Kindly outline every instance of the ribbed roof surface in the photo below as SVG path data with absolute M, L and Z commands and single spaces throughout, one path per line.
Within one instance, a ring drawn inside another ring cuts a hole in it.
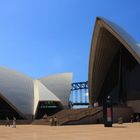
M 68 105 L 68 101 L 69 99 L 71 87 L 72 77 L 72 73 L 61 73 L 63 74 L 58 74 L 42 78 L 39 79 L 43 85 L 44 85 L 54 94 L 59 98 L 64 106 L 67 106 Z
M 0 67 L 0 93 L 3 97 L 7 99 L 10 104 L 19 112 L 25 114 L 32 114 L 33 112 L 33 93 L 34 95 L 33 86 L 33 82 L 32 78 L 26 76 L 20 73 L 10 69 L 2 67 Z
M 39 96 L 39 100 L 42 101 L 59 101 L 60 103 L 60 99 L 53 94 L 50 90 L 39 81 L 38 82 L 38 86 Z
M 107 29 L 109 25 L 110 29 L 109 31 L 113 33 L 112 34 L 116 36 L 116 38 L 118 38 L 122 43 L 122 44 L 126 46 L 126 47 L 132 54 L 137 60 L 140 64 L 140 46 L 139 46 L 137 41 L 126 31 L 118 25 L 115 23 L 104 18 L 100 17 L 98 17 L 97 20 L 99 20 L 103 23 L 105 23 L 104 27 L 105 26 Z M 112 28 L 112 32 L 111 30 Z
M 90 55 L 89 66 L 89 73 L 88 77 L 89 85 L 89 91 L 90 103 L 93 103 L 93 98 L 96 102 L 96 100 L 98 97 L 104 81 L 112 62 L 115 56 L 119 50 L 120 46 L 122 46 L 126 48 L 130 53 L 136 59 L 139 64 L 140 62 L 140 48 L 138 45 L 138 44 L 129 34 L 116 24 L 104 18 L 98 17 L 97 17 L 94 29 L 91 45 Z
M 34 96 L 35 94 L 34 99 L 34 114 L 35 114 L 37 107 L 39 101 L 50 101 L 61 102 L 59 98 L 58 98 L 48 89 L 47 88 L 47 87 L 42 84 L 39 80 L 34 80 Z

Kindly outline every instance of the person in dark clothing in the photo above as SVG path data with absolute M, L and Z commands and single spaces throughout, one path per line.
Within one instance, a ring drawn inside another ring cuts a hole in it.
M 57 119 L 55 115 L 54 120 L 54 126 L 57 126 Z
M 134 121 L 134 116 L 132 114 L 130 118 L 132 120 L 130 120 L 132 124 Z
M 138 114 L 136 117 L 136 121 L 139 122 L 140 122 L 140 118 Z

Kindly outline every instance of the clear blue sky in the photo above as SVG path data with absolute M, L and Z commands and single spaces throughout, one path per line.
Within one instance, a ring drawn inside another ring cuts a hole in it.
M 96 16 L 102 16 L 111 20 L 117 23 L 126 30 L 140 43 L 140 1 L 138 0 L 81 0 L 0 0 L 0 65 L 8 67 L 16 70 L 26 74 L 34 78 L 42 77 L 51 74 L 66 72 L 73 72 L 74 76 L 73 81 L 86 81 L 88 78 L 88 69 L 89 53 L 90 47 L 94 24 Z

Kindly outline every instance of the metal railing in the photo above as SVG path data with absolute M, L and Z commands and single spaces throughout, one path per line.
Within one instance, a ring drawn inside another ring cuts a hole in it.
M 98 107 L 96 108 L 81 109 L 76 111 L 72 110 L 67 111 L 69 110 L 67 110 L 63 111 L 60 115 L 55 115 L 57 118 L 60 126 L 61 125 L 62 125 L 68 122 L 75 121 L 77 121 L 85 117 L 92 116 L 96 115 L 97 114 L 102 111 L 102 107 Z

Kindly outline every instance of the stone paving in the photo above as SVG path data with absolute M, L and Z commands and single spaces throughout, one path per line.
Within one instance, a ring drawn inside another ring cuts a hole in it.
M 17 128 L 7 127 L 1 125 L 0 128 L 0 140 L 140 140 L 140 123 L 136 123 L 130 124 L 131 123 L 126 123 L 121 125 L 117 124 L 113 125 L 113 127 L 111 128 L 106 128 L 102 125 L 101 124 L 97 125 L 83 125 L 59 126 L 49 126 L 41 125 L 43 126 L 37 125 L 18 125 Z

